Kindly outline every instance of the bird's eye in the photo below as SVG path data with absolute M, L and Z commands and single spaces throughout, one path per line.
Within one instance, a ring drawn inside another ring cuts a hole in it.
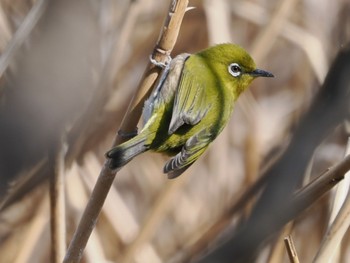
M 228 69 L 230 74 L 234 77 L 238 77 L 241 73 L 242 71 L 240 66 L 236 63 L 233 63 L 229 65 Z

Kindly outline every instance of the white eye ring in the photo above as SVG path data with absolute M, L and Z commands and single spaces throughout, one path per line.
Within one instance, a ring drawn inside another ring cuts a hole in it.
M 240 76 L 242 71 L 240 66 L 238 66 L 240 65 L 236 63 L 232 63 L 228 66 L 228 70 L 230 74 L 234 77 L 236 77 Z

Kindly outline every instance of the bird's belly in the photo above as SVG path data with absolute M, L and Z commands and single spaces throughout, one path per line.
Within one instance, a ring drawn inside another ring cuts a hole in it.
M 163 136 L 156 136 L 155 141 L 159 142 L 151 149 L 157 152 L 163 152 L 169 155 L 174 155 L 181 151 L 181 149 L 185 144 L 187 140 L 199 133 L 204 129 L 207 129 L 208 134 L 214 139 L 218 134 L 221 130 L 217 124 L 215 123 L 203 120 L 194 126 L 186 124 L 182 126 L 174 133 L 170 135 L 167 134 L 167 131 L 164 132 Z
M 230 113 L 230 109 L 220 107 L 212 107 L 203 118 L 200 122 L 195 125 L 191 125 L 185 124 L 178 128 L 173 134 L 169 135 L 168 132 L 171 117 L 170 119 L 171 110 L 163 112 L 165 113 L 161 121 L 157 125 L 156 133 L 152 142 L 150 146 L 150 150 L 157 152 L 162 152 L 171 155 L 177 154 L 185 144 L 187 140 L 206 129 L 205 133 L 209 136 L 213 141 L 226 125 L 229 118 Z M 165 115 L 170 114 L 167 116 Z

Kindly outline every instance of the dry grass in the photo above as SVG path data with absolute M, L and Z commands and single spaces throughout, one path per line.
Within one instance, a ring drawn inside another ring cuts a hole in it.
M 272 80 L 257 80 L 239 101 L 229 125 L 201 159 L 178 179 L 169 181 L 161 172 L 165 158 L 151 152 L 138 157 L 120 171 L 108 196 L 97 224 L 84 253 L 83 262 L 184 262 L 198 257 L 208 245 L 215 247 L 217 236 L 224 233 L 228 225 L 233 228 L 250 215 L 254 199 L 232 215 L 231 209 L 238 199 L 261 175 L 266 163 L 289 143 L 297 125 L 321 86 L 331 63 L 340 48 L 350 40 L 349 17 L 350 4 L 347 0 L 327 1 L 236 1 L 192 0 L 189 5 L 197 8 L 186 13 L 173 55 L 183 52 L 193 52 L 218 42 L 235 42 L 249 50 L 259 67 L 273 72 L 276 78 Z M 134 1 L 118 0 L 89 1 L 77 0 L 46 1 L 0 0 L 0 69 L 4 68 L 0 83 L 0 196 L 8 205 L 0 214 L 0 248 L 1 262 L 48 262 L 50 257 L 50 216 L 48 188 L 49 169 L 46 158 L 63 132 L 67 134 L 67 146 L 65 176 L 67 245 L 71 239 L 104 161 L 104 154 L 109 148 L 145 69 L 167 12 L 168 1 Z M 291 262 L 283 245 L 285 235 L 292 235 L 299 262 L 326 262 L 331 257 L 327 251 L 334 252 L 332 262 L 350 262 L 350 245 L 346 225 L 329 227 L 332 221 L 338 224 L 341 219 L 334 219 L 342 203 L 333 204 L 333 189 L 287 225 L 281 233 L 268 240 L 258 254 L 257 262 Z M 329 167 L 336 165 L 344 158 L 348 134 L 342 126 L 337 126 L 317 148 L 304 179 L 304 185 Z M 37 14 L 39 21 L 34 27 L 19 30 L 39 3 L 44 3 L 43 11 Z M 325 233 L 333 233 L 335 227 L 343 230 L 327 239 Z M 344 179 L 342 195 L 347 196 L 348 184 Z M 228 255 L 222 262 L 233 262 Z M 336 200 L 342 199 L 337 192 Z

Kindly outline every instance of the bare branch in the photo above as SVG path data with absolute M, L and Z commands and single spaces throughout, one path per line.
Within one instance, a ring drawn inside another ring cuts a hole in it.
M 64 262 L 80 262 L 84 249 L 91 233 L 94 227 L 107 195 L 115 177 L 116 173 L 110 170 L 106 161 L 100 173 L 99 177 L 77 229 L 69 246 Z M 188 4 L 188 0 L 180 0 L 176 1 L 172 0 L 170 5 L 169 12 L 159 39 L 153 52 L 153 58 L 162 62 L 166 61 L 168 55 L 172 50 L 175 44 L 179 32 L 180 26 Z M 160 67 L 155 67 L 153 64 L 149 63 L 145 71 L 137 91 L 130 104 L 127 113 L 122 122 L 120 130 L 124 133 L 134 132 L 141 114 L 144 99 L 150 94 L 151 90 L 161 71 Z M 124 139 L 120 136 L 116 136 L 113 145 L 121 143 Z

